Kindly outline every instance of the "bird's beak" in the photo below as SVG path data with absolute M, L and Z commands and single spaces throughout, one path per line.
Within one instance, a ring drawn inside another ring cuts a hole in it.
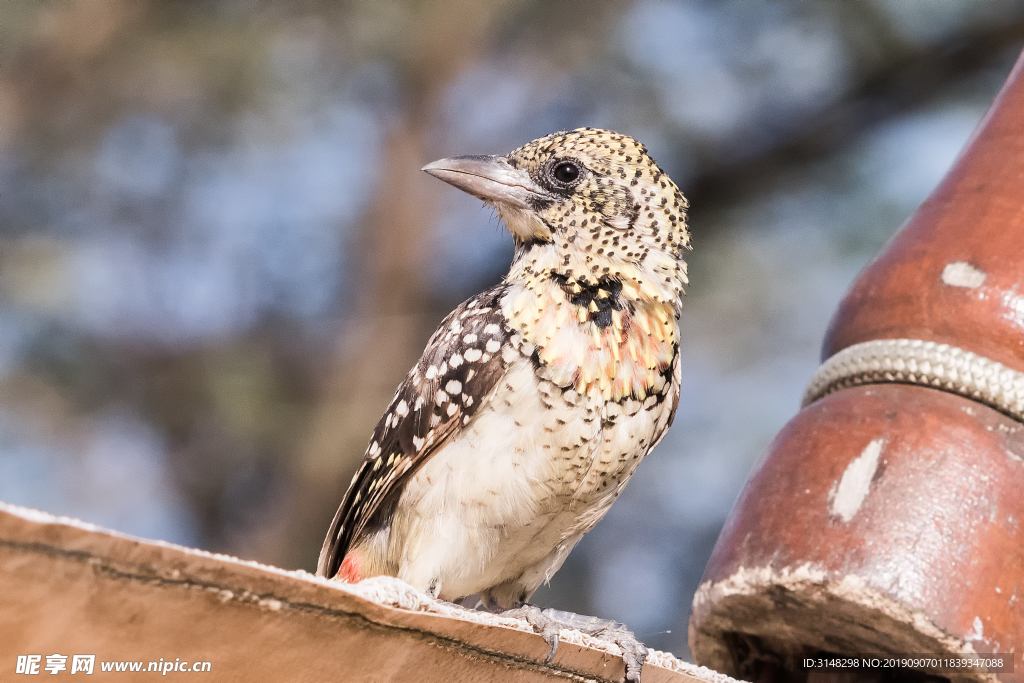
M 499 203 L 519 209 L 534 209 L 540 203 L 550 201 L 545 190 L 535 183 L 526 171 L 512 167 L 504 156 L 469 155 L 442 159 L 424 166 L 422 170 L 492 205 Z

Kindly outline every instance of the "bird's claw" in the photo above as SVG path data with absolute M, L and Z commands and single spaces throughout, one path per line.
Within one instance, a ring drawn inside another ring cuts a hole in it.
M 559 642 L 559 631 L 563 628 L 577 630 L 592 636 L 613 642 L 620 648 L 626 671 L 624 680 L 634 683 L 640 683 L 643 666 L 649 650 L 623 624 L 610 620 L 605 620 L 549 608 L 544 610 L 532 605 L 525 605 L 502 613 L 502 615 L 524 619 L 551 645 L 544 663 L 550 663 L 557 651 Z
M 549 664 L 553 659 L 557 651 L 559 643 L 559 633 L 562 626 L 557 621 L 546 616 L 540 608 L 532 605 L 525 605 L 502 612 L 502 616 L 524 619 L 530 624 L 534 631 L 541 635 L 550 646 L 549 650 L 544 663 Z

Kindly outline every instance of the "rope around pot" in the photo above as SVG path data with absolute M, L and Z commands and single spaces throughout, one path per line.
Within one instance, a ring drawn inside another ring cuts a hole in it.
M 858 343 L 842 350 L 825 361 L 819 368 L 806 390 L 802 405 L 806 406 L 839 389 L 865 384 L 882 383 L 906 383 L 932 387 L 964 395 L 998 410 L 1024 423 L 1024 374 L 995 361 L 951 345 L 912 339 L 890 339 Z

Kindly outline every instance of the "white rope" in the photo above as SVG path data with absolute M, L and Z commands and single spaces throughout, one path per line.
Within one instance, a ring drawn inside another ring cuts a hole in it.
M 847 347 L 831 357 L 821 365 L 805 392 L 803 406 L 807 405 L 839 389 L 863 384 L 882 383 L 904 383 L 928 386 L 964 395 L 1001 411 L 1024 423 L 1024 374 L 997 362 L 951 345 L 912 339 L 871 340 Z

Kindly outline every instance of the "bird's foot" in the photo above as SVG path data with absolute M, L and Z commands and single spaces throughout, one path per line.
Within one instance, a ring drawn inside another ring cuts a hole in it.
M 592 636 L 613 642 L 620 648 L 626 669 L 625 680 L 634 683 L 640 683 L 642 669 L 649 650 L 621 623 L 549 608 L 544 610 L 532 605 L 523 606 L 502 612 L 501 616 L 514 617 L 524 619 L 549 643 L 550 649 L 545 661 L 549 664 L 558 650 L 560 628 L 564 628 L 576 630 Z

